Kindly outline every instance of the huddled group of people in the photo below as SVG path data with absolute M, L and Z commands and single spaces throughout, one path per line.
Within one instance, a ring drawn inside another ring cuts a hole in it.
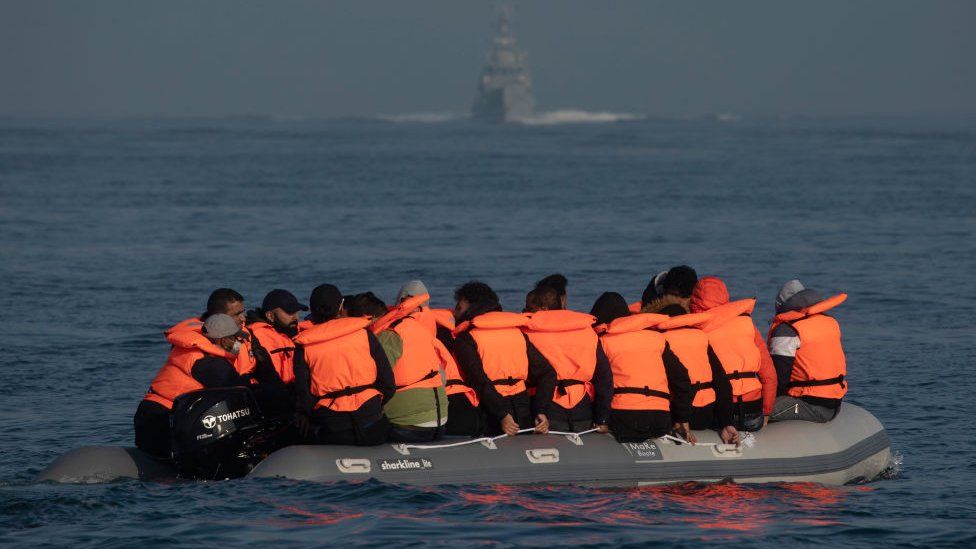
M 776 295 L 775 315 L 765 339 L 751 318 L 756 299 L 731 300 L 725 282 L 714 276 L 700 278 L 692 268 L 681 264 L 651 278 L 639 302 L 629 304 L 620 293 L 605 292 L 587 313 L 567 309 L 567 279 L 558 273 L 542 279 L 528 292 L 522 312 L 505 312 L 495 292 L 485 282 L 467 282 L 454 291 L 454 310 L 430 308 L 430 296 L 421 280 L 405 283 L 390 306 L 371 292 L 345 296 L 335 285 L 323 284 L 313 289 L 306 306 L 287 290 L 273 289 L 256 309 L 247 310 L 242 294 L 224 287 L 211 293 L 204 314 L 181 322 L 164 333 L 173 348 L 134 415 L 136 446 L 152 455 L 171 456 L 170 415 L 177 397 L 208 387 L 250 387 L 264 415 L 282 418 L 290 427 L 291 443 L 373 445 L 389 442 L 428 442 L 447 436 L 515 435 L 523 430 L 573 432 L 596 429 L 627 443 L 672 434 L 695 443 L 694 430 L 715 429 L 725 443 L 739 443 L 741 431 L 759 431 L 770 421 L 795 420 L 826 422 L 836 417 L 846 390 L 846 365 L 838 321 L 825 313 L 845 300 L 845 293 L 828 298 L 792 279 Z

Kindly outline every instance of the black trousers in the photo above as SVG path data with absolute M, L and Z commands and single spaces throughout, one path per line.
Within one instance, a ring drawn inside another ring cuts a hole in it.
M 135 446 L 141 450 L 156 457 L 167 459 L 171 457 L 172 448 L 170 426 L 170 410 L 155 401 L 143 400 L 139 405 L 133 419 L 135 434 Z
M 464 394 L 459 393 L 448 395 L 448 418 L 446 424 L 446 434 L 450 436 L 462 436 L 479 437 L 484 435 L 486 429 L 487 419 L 483 410 L 478 407 L 473 406 Z
M 326 423 L 317 421 L 312 417 L 312 426 L 309 443 L 316 444 L 371 446 L 380 445 L 387 441 L 391 426 L 384 414 L 374 418 L 363 418 L 353 417 L 354 412 L 350 412 L 349 428 L 337 427 L 335 420 Z
M 625 410 L 611 409 L 610 420 L 609 424 L 611 431 L 618 442 L 642 442 L 648 439 L 660 437 L 670 432 L 672 425 L 670 413 L 666 411 L 648 410 Z
M 527 391 L 503 398 L 506 402 L 507 411 L 518 424 L 520 429 L 525 429 L 534 427 L 535 423 L 531 408 L 531 403 Z M 489 436 L 497 436 L 503 433 L 501 426 L 501 418 L 495 419 L 489 418 L 485 433 Z
M 692 407 L 692 414 L 689 422 L 691 430 L 702 430 L 715 429 L 717 421 L 715 415 L 715 404 L 714 403 L 701 407 Z
M 584 398 L 571 409 L 567 409 L 555 403 L 550 405 L 548 415 L 549 425 L 549 429 L 553 431 L 572 432 L 580 432 L 592 428 L 593 420 L 593 405 L 591 400 L 588 395 L 584 395 Z

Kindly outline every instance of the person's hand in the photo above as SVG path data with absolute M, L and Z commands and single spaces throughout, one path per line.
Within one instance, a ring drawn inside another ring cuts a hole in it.
M 609 432 L 609 426 L 606 424 L 594 424 L 594 428 L 595 428 L 597 433 L 599 433 L 604 434 Z
M 723 428 L 720 434 L 722 441 L 727 444 L 733 444 L 738 445 L 740 442 L 740 436 L 738 432 L 735 427 L 730 425 Z
M 766 415 L 768 416 L 764 416 L 763 428 L 767 426 L 769 422 L 770 416 Z
M 697 442 L 697 438 L 695 436 L 691 431 L 689 423 L 684 422 L 682 423 L 676 423 L 672 426 L 674 431 L 688 442 L 693 445 Z
M 535 422 L 535 433 L 542 434 L 548 433 L 549 427 L 547 416 L 544 414 L 537 414 Z
M 506 414 L 501 421 L 501 428 L 504 433 L 509 436 L 516 436 L 519 430 L 519 425 L 515 421 L 511 414 Z

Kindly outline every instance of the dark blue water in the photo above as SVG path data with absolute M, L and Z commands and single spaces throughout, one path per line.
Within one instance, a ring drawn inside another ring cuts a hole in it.
M 279 122 L 256 120 L 0 121 L 0 309 L 6 313 L 0 335 L 0 544 L 269 544 L 479 542 L 544 545 L 730 542 L 776 547 L 799 542 L 872 545 L 964 545 L 976 543 L 976 438 L 973 434 L 976 237 L 976 119 L 657 121 L 488 129 L 461 122 L 425 125 L 356 121 Z M 570 305 L 584 310 L 606 289 L 637 299 L 649 276 L 679 262 L 725 278 L 736 297 L 759 296 L 758 319 L 766 320 L 778 285 L 794 276 L 826 292 L 847 290 L 851 299 L 838 310 L 849 360 L 850 400 L 867 407 L 886 425 L 901 464 L 887 479 L 856 487 L 695 485 L 627 490 L 486 486 L 411 488 L 376 483 L 332 485 L 272 481 L 160 484 L 130 482 L 85 486 L 31 485 L 31 477 L 61 453 L 84 444 L 131 444 L 131 414 L 167 352 L 161 329 L 200 310 L 211 288 L 236 287 L 254 304 L 272 287 L 287 287 L 303 297 L 318 283 L 333 282 L 346 292 L 372 290 L 390 300 L 403 280 L 423 278 L 438 305 L 448 305 L 452 288 L 468 279 L 481 278 L 497 288 L 505 305 L 516 309 L 533 281 L 555 270 L 570 277 Z

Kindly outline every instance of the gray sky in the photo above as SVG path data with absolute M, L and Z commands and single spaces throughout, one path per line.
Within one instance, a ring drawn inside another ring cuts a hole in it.
M 363 115 L 467 110 L 490 38 L 491 3 L 462 0 L 422 1 L 391 0 L 295 1 L 98 1 L 0 0 L 0 115 L 28 116 L 292 114 L 310 116 Z M 729 1 L 700 2 L 525 0 L 517 4 L 516 31 L 529 55 L 540 110 L 576 108 L 661 115 L 713 113 L 764 114 L 976 114 L 976 2 L 931 0 Z

